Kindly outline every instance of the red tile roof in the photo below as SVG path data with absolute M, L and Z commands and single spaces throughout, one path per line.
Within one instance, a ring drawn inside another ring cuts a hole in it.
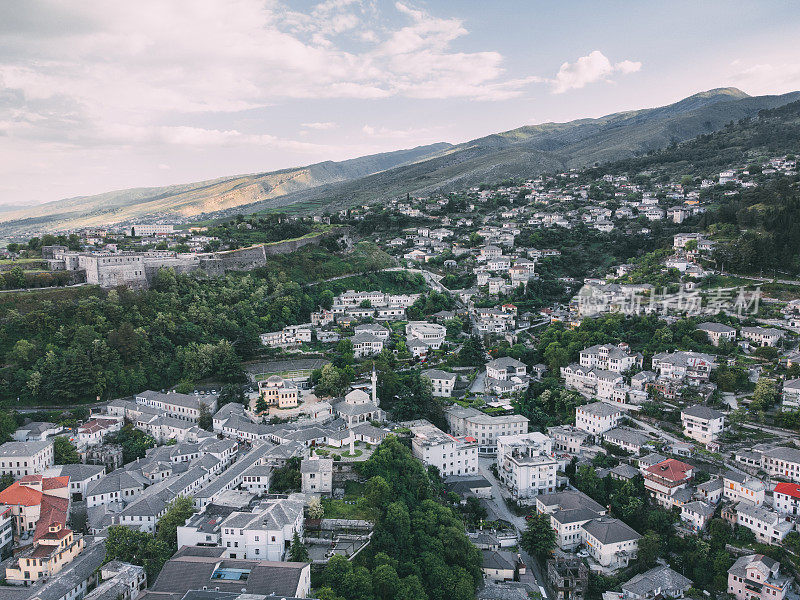
M 39 521 L 37 522 L 34 535 L 34 541 L 38 540 L 42 537 L 49 533 L 49 527 L 53 524 L 58 523 L 65 527 L 69 505 L 69 500 L 66 498 L 61 498 L 53 496 L 43 495 L 42 498 Z
M 800 499 L 800 485 L 792 483 L 781 482 L 776 484 L 774 491 L 775 493 L 779 493 L 790 496 L 794 498 Z
M 41 504 L 42 492 L 36 489 L 23 485 L 19 482 L 16 482 L 1 492 L 0 493 L 0 504 L 11 505 L 35 506 Z
M 688 479 L 687 472 L 693 470 L 692 466 L 674 459 L 668 459 L 647 468 L 647 471 L 659 477 L 677 482 Z
M 68 486 L 70 481 L 69 476 L 58 476 L 60 477 L 44 478 L 42 481 L 42 489 L 43 491 L 63 488 Z

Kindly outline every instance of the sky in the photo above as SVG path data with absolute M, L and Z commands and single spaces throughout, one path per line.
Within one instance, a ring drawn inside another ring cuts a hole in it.
M 755 96 L 800 90 L 800 12 L 793 1 L 692 1 L 412 0 L 123 0 L 3 0 L 0 4 L 0 204 L 32 204 L 126 188 L 169 185 L 355 157 L 443 141 L 456 143 L 525 125 L 600 116 L 614 112 L 667 104 L 706 89 L 733 86 Z

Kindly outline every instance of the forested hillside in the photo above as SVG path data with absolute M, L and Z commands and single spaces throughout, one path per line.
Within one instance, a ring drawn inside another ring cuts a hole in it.
M 150 388 L 158 389 L 184 382 L 195 382 L 211 377 L 216 381 L 236 381 L 242 378 L 241 360 L 252 358 L 260 349 L 259 333 L 306 321 L 310 312 L 334 297 L 325 286 L 304 287 L 306 283 L 347 274 L 380 270 L 390 264 L 390 258 L 371 244 L 362 243 L 350 254 L 334 254 L 322 248 L 308 247 L 289 255 L 270 257 L 270 266 L 245 273 L 233 273 L 221 278 L 174 274 L 171 270 L 161 270 L 151 290 L 138 292 L 125 289 L 76 288 L 0 296 L 0 355 L 4 357 L 0 373 L 0 402 L 7 405 L 19 399 L 22 403 L 54 406 L 122 396 Z

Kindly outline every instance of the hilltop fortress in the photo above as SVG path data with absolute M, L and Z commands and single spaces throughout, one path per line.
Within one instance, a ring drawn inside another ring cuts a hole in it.
M 177 274 L 201 270 L 212 276 L 221 275 L 228 271 L 244 271 L 267 265 L 267 256 L 288 254 L 308 245 L 318 245 L 327 237 L 341 234 L 347 245 L 351 243 L 347 228 L 339 228 L 314 235 L 268 244 L 262 244 L 234 250 L 205 253 L 178 253 L 171 251 L 127 252 L 108 252 L 94 253 L 70 251 L 66 246 L 46 246 L 42 248 L 42 255 L 52 271 L 73 271 L 84 274 L 86 283 L 108 288 L 123 286 L 141 289 L 149 287 L 160 268 L 172 268 Z

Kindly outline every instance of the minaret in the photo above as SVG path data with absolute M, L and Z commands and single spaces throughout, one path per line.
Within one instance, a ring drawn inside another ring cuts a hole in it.
M 377 397 L 377 376 L 374 361 L 373 366 L 371 378 L 372 388 L 372 402 L 375 406 L 379 406 L 379 401 Z

